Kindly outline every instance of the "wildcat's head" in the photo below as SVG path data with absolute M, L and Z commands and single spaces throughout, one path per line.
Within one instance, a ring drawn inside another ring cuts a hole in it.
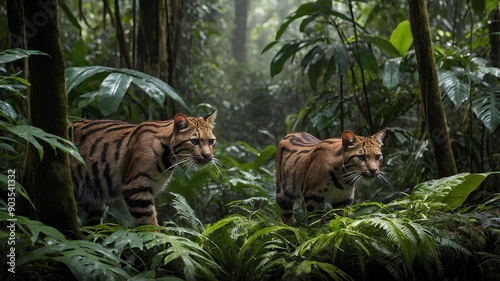
M 358 136 L 350 131 L 344 131 L 341 137 L 344 150 L 344 154 L 343 159 L 346 179 L 356 183 L 362 178 L 372 178 L 377 177 L 387 184 L 387 180 L 384 173 L 380 169 L 383 162 L 383 156 L 382 152 L 383 140 L 386 135 L 386 130 L 384 128 L 370 137 Z
M 214 151 L 216 144 L 216 138 L 213 132 L 217 111 L 214 111 L 206 117 L 187 117 L 183 114 L 177 114 L 174 118 L 174 133 L 171 142 L 172 151 L 177 162 L 184 162 L 190 166 L 194 164 L 204 165 L 209 163 L 215 159 L 214 155 Z

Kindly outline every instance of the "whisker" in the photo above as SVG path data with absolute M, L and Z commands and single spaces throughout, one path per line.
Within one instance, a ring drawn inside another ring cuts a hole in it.
M 381 181 L 382 183 L 383 184 L 387 186 L 392 188 L 392 186 L 387 177 L 387 173 L 382 171 L 377 175 L 377 179 Z
M 179 166 L 179 167 L 186 163 L 187 162 L 191 160 L 191 158 L 185 158 L 178 160 L 178 161 L 164 171 L 163 173 L 167 173 L 166 172 L 175 168 Z

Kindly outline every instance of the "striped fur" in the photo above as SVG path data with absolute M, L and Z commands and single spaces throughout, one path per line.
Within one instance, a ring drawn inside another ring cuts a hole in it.
M 282 211 L 282 219 L 285 224 L 293 225 L 296 221 L 293 213 L 294 201 L 303 198 L 306 206 L 306 211 L 310 213 L 324 208 L 325 203 L 330 203 L 333 208 L 347 207 L 353 204 L 355 188 L 361 179 L 376 177 L 387 183 L 385 174 L 379 170 L 383 159 L 381 149 L 386 132 L 382 130 L 370 137 L 357 136 L 350 131 L 343 131 L 341 138 L 332 138 L 324 140 L 320 140 L 310 134 L 304 132 L 288 134 L 279 142 L 276 155 L 276 200 Z
M 106 202 L 124 198 L 135 225 L 158 225 L 157 218 L 157 213 L 154 203 L 155 196 L 164 189 L 171 177 L 175 167 L 187 166 L 188 168 L 195 164 L 204 165 L 210 163 L 217 164 L 217 160 L 213 155 L 216 139 L 212 131 L 215 124 L 216 111 L 204 118 L 187 117 L 182 114 L 177 114 L 173 120 L 144 122 L 136 125 L 114 120 L 81 120 L 73 122 L 69 129 L 74 141 L 87 166 L 71 158 L 71 169 L 76 201 L 83 207 L 86 214 L 86 225 L 94 225 L 102 222 Z

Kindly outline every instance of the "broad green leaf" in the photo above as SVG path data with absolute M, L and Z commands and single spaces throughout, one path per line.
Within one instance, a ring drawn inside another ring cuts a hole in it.
M 488 129 L 490 133 L 494 132 L 500 123 L 500 89 L 497 85 L 496 90 L 484 91 L 482 95 L 478 97 L 475 97 L 472 103 L 472 109 L 474 113 L 483 123 Z
M 284 64 L 290 57 L 294 56 L 297 51 L 301 48 L 301 44 L 302 42 L 298 40 L 294 40 L 285 44 L 278 52 L 274 57 L 271 62 L 271 77 L 273 77 L 281 72 L 284 66 Z
M 292 61 L 296 53 L 303 48 L 313 45 L 319 42 L 329 41 L 328 39 L 323 37 L 314 38 L 305 40 L 294 40 L 286 42 L 283 46 L 274 57 L 271 62 L 271 77 L 273 77 L 281 72 L 284 66 L 284 64 L 288 59 L 292 57 Z
M 137 71 L 129 69 L 120 69 L 121 72 L 131 75 L 143 80 L 146 83 L 150 83 L 154 85 L 162 94 L 155 91 L 145 91 L 147 94 L 158 102 L 164 102 L 164 96 L 167 96 L 178 103 L 190 112 L 192 111 L 175 89 L 165 82 L 153 76 Z M 146 88 L 143 82 L 138 85 L 141 89 Z M 134 84 L 139 81 L 138 80 L 134 80 Z
M 343 75 L 347 74 L 349 67 L 349 59 L 347 50 L 343 44 L 333 44 L 333 48 L 335 49 L 335 53 L 334 55 L 336 59 L 337 72 L 339 75 Z
M 316 0 L 316 5 L 317 5 L 322 9 L 327 11 L 332 10 L 332 0 Z
M 118 73 L 110 73 L 102 82 L 99 90 L 98 99 L 98 106 L 102 114 L 106 116 L 116 111 L 121 103 L 122 100 L 132 81 L 132 77 L 131 76 Z
M 378 72 L 378 66 L 377 61 L 373 52 L 372 48 L 369 47 L 365 45 L 360 45 L 359 48 L 360 50 L 359 55 L 360 63 L 362 67 L 365 71 L 368 71 L 377 74 Z
M 307 68 L 312 62 L 313 59 L 317 53 L 322 51 L 320 46 L 316 45 L 305 55 L 301 62 L 302 72 L 303 74 Z
M 87 66 L 83 67 L 71 67 L 67 68 L 65 72 L 67 92 L 68 94 L 75 88 L 83 82 L 91 77 L 96 74 L 101 73 L 107 72 L 111 72 L 115 69 L 109 67 L 97 66 Z
M 337 70 L 337 65 L 336 61 L 335 56 L 331 56 L 328 60 L 325 71 L 323 77 L 323 82 L 325 86 L 327 83 L 333 75 Z
M 477 70 L 474 72 L 477 72 L 481 74 L 481 80 L 477 82 L 480 83 L 484 78 L 484 77 L 486 74 L 494 76 L 497 78 L 500 78 L 500 68 L 493 67 L 479 66 Z
M 260 167 L 265 162 L 272 158 L 276 152 L 276 147 L 273 145 L 269 145 L 263 150 L 257 154 L 254 164 L 254 168 L 256 169 Z
M 17 114 L 14 108 L 8 103 L 0 100 L 0 116 L 2 115 L 6 117 L 12 121 L 16 119 L 17 118 Z
M 435 180 L 433 180 L 418 184 L 412 191 L 412 197 L 416 198 L 420 198 L 425 201 L 446 203 L 451 210 L 460 207 L 467 198 L 471 192 L 475 190 L 490 173 L 477 173 L 475 174 L 465 173 L 455 175 Z
M 370 43 L 377 47 L 382 51 L 386 52 L 388 54 L 393 57 L 398 57 L 402 56 L 399 53 L 398 49 L 387 39 L 383 37 L 375 35 L 359 34 L 360 38 L 362 38 L 365 42 Z
M 288 27 L 291 23 L 292 22 L 301 17 L 312 14 L 315 11 L 317 11 L 317 6 L 313 3 L 305 3 L 300 6 L 297 10 L 286 18 L 285 22 L 281 25 L 276 34 L 275 40 L 279 40 Z
M 17 48 L 15 49 L 8 49 L 1 52 L 0 53 L 0 64 L 2 64 L 12 62 L 21 59 L 26 58 L 31 55 L 44 55 L 49 56 L 46 53 L 34 50 L 26 50 Z
M 319 78 L 323 70 L 323 66 L 325 65 L 324 57 L 324 52 L 322 48 L 317 48 L 312 57 L 310 64 L 309 62 L 308 75 L 310 85 L 313 90 L 316 90 L 317 81 Z
M 405 56 L 406 54 L 413 42 L 413 39 L 411 31 L 410 23 L 407 19 L 398 24 L 398 26 L 393 31 L 390 37 L 390 41 L 393 46 L 398 50 L 400 56 Z
M 442 92 L 449 97 L 452 102 L 458 107 L 469 98 L 469 85 L 457 76 L 453 71 L 445 70 L 441 70 L 438 74 L 439 78 L 439 82 Z
M 273 47 L 275 45 L 278 43 L 279 43 L 283 42 L 281 40 L 278 40 L 274 41 L 265 46 L 261 53 L 262 54 L 263 54 Z
M 66 79 L 67 91 L 68 93 L 86 80 L 99 73 L 111 73 L 115 75 L 108 77 L 110 84 L 109 84 L 104 87 L 112 87 L 113 83 L 119 83 L 114 86 L 120 88 L 128 83 L 129 86 L 131 81 L 135 84 L 147 94 L 159 103 L 163 105 L 165 96 L 168 96 L 189 111 L 191 111 L 185 102 L 173 88 L 163 81 L 153 76 L 137 71 L 129 69 L 122 69 L 99 66 L 88 66 L 84 67 L 72 67 L 66 69 Z M 107 97 L 110 98 L 101 105 L 103 105 L 112 103 L 114 108 L 116 102 L 122 98 L 119 95 L 115 97 Z M 100 89 L 100 95 L 104 94 Z M 117 80 L 120 75 L 120 81 Z M 98 107 L 102 110 L 101 106 Z
M 392 90 L 398 86 L 400 78 L 400 66 L 402 59 L 401 57 L 397 57 L 399 58 L 395 58 L 387 60 L 384 67 L 383 78 L 383 84 L 388 90 Z
M 485 5 L 485 0 L 470 0 L 473 12 L 477 15 L 480 15 L 484 12 L 486 4 Z

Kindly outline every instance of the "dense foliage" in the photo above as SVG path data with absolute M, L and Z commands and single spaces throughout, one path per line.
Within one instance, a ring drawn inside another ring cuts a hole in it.
M 500 224 L 497 213 L 500 197 L 495 195 L 481 204 L 464 208 L 462 204 L 469 195 L 489 174 L 460 174 L 449 178 L 419 184 L 412 192 L 388 203 L 367 202 L 354 205 L 346 216 L 331 212 L 325 215 L 326 223 L 319 221 L 310 226 L 289 227 L 278 222 L 279 215 L 277 205 L 267 197 L 254 197 L 229 203 L 230 214 L 213 223 L 204 224 L 182 195 L 172 193 L 172 204 L 176 211 L 176 218 L 159 227 L 145 226 L 133 229 L 115 224 L 105 224 L 83 228 L 85 240 L 68 240 L 58 230 L 18 215 L 16 238 L 16 276 L 18 280 L 63 279 L 68 272 L 53 270 L 56 263 L 63 263 L 79 280 L 148 280 L 155 276 L 161 280 L 357 280 L 498 280 L 500 257 Z M 0 212 L 0 221 L 7 222 L 10 218 L 6 212 Z M 0 236 L 4 239 L 10 236 L 9 230 L 1 229 Z M 1 255 L 8 256 L 8 248 L 2 248 Z
M 169 118 L 167 106 L 171 102 L 181 111 L 199 116 L 217 107 L 219 111 L 216 133 L 218 140 L 217 156 L 225 169 L 177 170 L 167 191 L 157 199 L 160 227 L 145 226 L 134 229 L 123 202 L 118 202 L 107 209 L 106 224 L 82 228 L 84 240 L 70 240 L 58 230 L 22 216 L 17 216 L 16 229 L 11 233 L 8 198 L 10 185 L 6 174 L 0 175 L 0 238 L 4 241 L 15 234 L 16 276 L 19 280 L 47 279 L 62 280 L 73 277 L 82 280 L 228 280 L 500 280 L 500 222 L 499 171 L 500 69 L 490 60 L 489 21 L 499 6 L 499 0 L 445 1 L 428 1 L 438 70 L 457 165 L 462 174 L 434 181 L 436 172 L 421 111 L 418 78 L 405 1 L 249 1 L 247 59 L 244 63 L 230 56 L 232 20 L 234 0 L 186 1 L 186 13 L 181 36 L 182 47 L 176 67 L 175 88 L 154 76 L 124 67 L 117 47 L 116 28 L 108 17 L 118 10 L 107 1 L 61 1 L 60 23 L 67 62 L 66 79 L 69 104 L 69 120 L 79 117 L 120 119 L 136 123 L 148 119 Z M 289 131 L 304 130 L 323 138 L 338 136 L 344 128 L 367 135 L 385 127 L 389 133 L 384 146 L 384 168 L 391 176 L 392 187 L 363 184 L 357 192 L 358 203 L 348 210 L 334 210 L 309 227 L 302 212 L 297 227 L 288 227 L 279 222 L 279 209 L 274 202 L 274 156 L 276 142 Z M 15 169 L 20 176 L 27 145 L 34 145 L 43 158 L 42 142 L 80 158 L 72 143 L 27 125 L 26 101 L 29 84 L 21 72 L 12 69 L 10 63 L 29 56 L 45 55 L 33 50 L 8 49 L 0 55 L 0 108 L 0 166 L 2 170 Z M 114 1 L 120 5 L 120 17 L 129 43 L 133 41 L 136 6 L 127 1 Z M 30 200 L 22 186 L 15 183 L 17 198 Z M 6 261 L 1 265 L 0 278 L 8 274 Z M 4 258 L 11 252 L 7 245 L 0 252 Z M 0 29 L 1 44 L 8 35 Z M 7 26 L 2 16 L 0 26 Z

